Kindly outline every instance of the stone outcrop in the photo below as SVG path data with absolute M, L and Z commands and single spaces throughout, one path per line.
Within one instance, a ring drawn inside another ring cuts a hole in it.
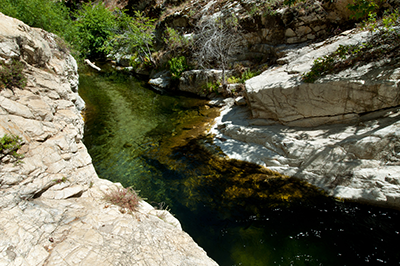
M 25 156 L 18 164 L 9 157 L 4 157 L 0 164 L 0 265 L 175 265 L 217 265 L 181 228 L 179 223 L 168 211 L 156 210 L 146 203 L 142 201 L 138 210 L 132 213 L 125 209 L 109 204 L 102 199 L 105 193 L 119 185 L 98 178 L 88 153 L 82 142 L 84 123 L 79 111 L 83 107 L 83 103 L 77 93 L 78 83 L 77 65 L 73 57 L 61 49 L 55 36 L 39 29 L 31 28 L 19 21 L 0 14 L 0 60 L 7 61 L 13 58 L 20 60 L 26 65 L 23 73 L 27 79 L 27 86 L 23 89 L 16 88 L 12 91 L 4 88 L 0 90 L 0 137 L 7 133 L 19 135 L 25 143 L 19 151 Z
M 299 178 L 323 189 L 331 195 L 339 198 L 400 209 L 400 155 L 399 151 L 400 143 L 399 135 L 400 119 L 400 109 L 396 108 L 372 113 L 361 117 L 360 122 L 352 125 L 343 124 L 322 126 L 310 128 L 299 128 L 280 125 L 262 126 L 253 125 L 248 107 L 235 106 L 224 109 L 213 132 L 216 136 L 215 143 L 231 158 L 253 162 L 262 165 L 286 175 Z
M 349 31 L 320 43 L 312 44 L 308 46 L 287 46 L 281 50 L 283 56 L 278 59 L 279 65 L 270 68 L 260 75 L 251 79 L 246 82 L 246 93 L 247 107 L 234 106 L 225 108 L 214 130 L 217 137 L 216 142 L 226 154 L 233 158 L 254 162 L 287 175 L 297 177 L 322 188 L 335 197 L 400 209 L 400 143 L 399 134 L 400 120 L 399 97 L 399 82 L 400 66 L 396 58 L 362 64 L 319 79 L 313 84 L 307 84 L 301 81 L 301 75 L 310 69 L 314 60 L 333 51 L 341 44 L 358 44 L 368 39 L 370 33 Z
M 316 126 L 329 123 L 356 122 L 361 114 L 362 114 L 400 105 L 399 85 L 400 65 L 394 60 L 386 59 L 366 64 L 362 64 L 357 67 L 347 69 L 339 73 L 327 76 L 314 83 L 304 83 L 300 75 L 310 70 L 314 60 L 333 52 L 341 45 L 347 45 L 360 44 L 372 36 L 369 32 L 352 33 L 348 31 L 322 42 L 303 47 L 290 47 L 280 50 L 285 56 L 278 59 L 279 65 L 246 82 L 247 99 L 251 107 L 253 118 L 260 118 L 268 120 L 263 123 L 270 124 L 276 122 L 287 125 L 296 126 Z

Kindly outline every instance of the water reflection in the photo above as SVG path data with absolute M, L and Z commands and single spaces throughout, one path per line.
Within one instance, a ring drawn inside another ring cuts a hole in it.
M 395 243 L 399 243 L 400 219 L 398 212 L 351 204 L 343 204 L 325 196 L 323 192 L 296 179 L 285 177 L 257 165 L 215 157 L 221 153 L 212 143 L 212 138 L 201 134 L 218 113 L 217 109 L 207 107 L 206 101 L 182 96 L 160 95 L 146 88 L 131 76 L 104 73 L 100 75 L 88 71 L 81 73 L 80 93 L 88 105 L 85 113 L 86 129 L 84 140 L 99 176 L 140 190 L 140 195 L 156 205 L 164 201 L 181 222 L 183 227 L 207 253 L 221 265 L 373 265 L 378 264 L 397 265 L 400 260 Z

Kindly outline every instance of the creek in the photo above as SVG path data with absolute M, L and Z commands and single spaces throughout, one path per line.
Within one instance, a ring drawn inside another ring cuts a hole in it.
M 148 202 L 157 208 L 166 208 L 178 218 L 184 230 L 221 266 L 240 265 L 250 266 L 267 265 L 400 265 L 400 253 L 397 246 L 400 241 L 400 212 L 352 203 L 344 203 L 325 196 L 323 192 L 298 180 L 285 177 L 253 164 L 226 159 L 212 142 L 212 137 L 202 134 L 218 114 L 218 109 L 207 106 L 206 100 L 177 94 L 159 93 L 147 88 L 146 84 L 127 74 L 108 72 L 95 72 L 89 69 L 82 69 L 80 75 L 79 93 L 86 103 L 84 142 L 88 149 L 99 177 L 122 183 L 125 187 L 132 186 Z

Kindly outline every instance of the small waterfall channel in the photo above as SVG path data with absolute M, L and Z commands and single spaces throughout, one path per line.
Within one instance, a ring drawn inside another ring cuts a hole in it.
M 127 74 L 108 72 L 95 72 L 89 69 L 82 69 L 80 75 L 80 94 L 88 106 L 84 112 L 85 124 L 84 140 L 99 176 L 135 188 L 146 201 L 158 208 L 168 208 L 180 221 L 184 230 L 221 266 L 236 265 L 254 266 L 281 265 L 358 265 L 400 265 L 400 254 L 398 247 L 400 240 L 400 212 L 350 203 L 343 203 L 325 196 L 323 192 L 297 180 L 285 177 L 253 164 L 225 159 L 217 147 L 212 144 L 212 138 L 202 134 L 218 114 L 218 109 L 207 106 L 206 100 L 180 95 L 161 94 L 146 88 L 146 84 Z

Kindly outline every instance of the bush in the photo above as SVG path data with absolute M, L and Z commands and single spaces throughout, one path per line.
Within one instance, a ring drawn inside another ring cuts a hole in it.
M 376 13 L 379 7 L 377 3 L 381 0 L 354 0 L 354 3 L 347 6 L 348 9 L 354 12 L 352 16 L 352 18 L 357 20 L 361 18 L 365 18 L 368 15 L 372 15 L 370 14 Z
M 69 9 L 64 5 L 63 1 L 39 0 L 0 0 L 0 11 L 6 15 L 16 18 L 33 27 L 38 27 L 50 32 L 52 32 L 62 37 L 68 41 L 72 41 L 75 36 L 75 31 L 72 24 L 72 21 L 69 15 Z
M 130 17 L 122 11 L 118 10 L 119 14 L 118 19 L 118 27 L 115 32 L 115 34 L 110 36 L 105 46 L 105 51 L 114 55 L 127 55 L 136 54 L 136 57 L 141 65 L 151 65 L 155 66 L 156 64 L 152 54 L 153 50 L 153 41 L 155 37 L 154 33 L 155 29 L 154 20 L 147 17 L 141 12 L 135 10 L 134 16 Z
M 11 63 L 9 64 L 3 63 L 5 62 L 0 62 L 0 90 L 4 88 L 7 88 L 13 90 L 15 86 L 16 87 L 23 89 L 26 85 L 26 79 L 22 72 L 24 68 L 24 64 L 18 60 L 12 59 Z
M 243 72 L 245 73 L 242 73 L 240 81 L 242 82 L 240 83 L 245 83 L 245 81 L 254 77 L 260 74 L 258 71 L 256 71 L 254 72 L 248 69 Z
M 172 28 L 167 27 L 165 34 L 164 42 L 166 43 L 167 47 L 167 49 L 171 51 L 175 51 L 178 49 L 183 50 L 187 49 L 190 45 L 191 43 L 191 39 L 184 36 L 179 33 L 179 32 Z
M 94 4 L 90 2 L 82 6 L 82 9 L 78 10 L 75 15 L 77 20 L 73 23 L 77 31 L 76 39 L 79 40 L 75 43 L 83 56 L 93 59 L 104 58 L 106 55 L 105 48 L 107 41 L 113 37 L 117 29 L 117 21 L 115 16 L 111 11 L 107 9 L 103 3 Z
M 168 65 L 172 75 L 172 79 L 179 79 L 184 71 L 188 69 L 188 66 L 186 62 L 186 58 L 183 56 L 179 56 L 181 57 L 176 57 L 171 59 L 168 61 Z
M 116 205 L 122 208 L 125 208 L 131 211 L 135 211 L 139 205 L 140 198 L 136 192 L 131 187 L 125 188 L 116 187 L 115 189 L 112 189 L 109 193 L 104 195 L 103 199 L 108 202 L 112 204 Z
M 19 136 L 15 135 L 10 135 L 6 134 L 1 138 L 0 139 L 0 159 L 8 155 L 10 155 L 16 159 L 18 160 L 24 157 L 22 154 L 17 153 L 18 149 L 20 149 L 23 141 L 22 140 Z

